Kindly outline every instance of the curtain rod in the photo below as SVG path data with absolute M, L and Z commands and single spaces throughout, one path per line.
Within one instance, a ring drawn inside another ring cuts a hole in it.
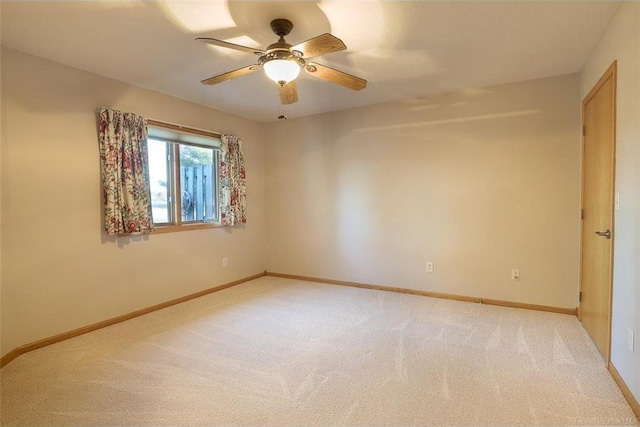
M 147 124 L 160 127 L 181 131 L 185 131 L 196 134 L 213 138 L 220 139 L 223 134 L 202 129 L 194 128 L 173 123 L 166 122 L 159 120 L 147 118 Z M 97 113 L 104 109 L 110 109 L 107 107 L 101 106 L 96 109 Z
M 219 139 L 221 138 L 221 133 L 213 132 L 201 129 L 194 128 L 177 124 L 171 123 L 166 122 L 154 119 L 147 118 L 147 123 L 148 125 L 161 127 L 179 131 L 185 131 L 191 133 L 209 137 Z

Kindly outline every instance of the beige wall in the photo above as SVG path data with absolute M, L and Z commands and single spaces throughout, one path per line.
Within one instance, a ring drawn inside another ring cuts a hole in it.
M 577 306 L 579 250 L 580 138 L 579 75 L 550 78 L 320 115 L 265 125 L 266 151 L 267 271 L 571 308 Z M 521 281 L 511 281 L 511 268 L 520 268 Z M 435 273 L 425 273 L 425 261 L 434 261 Z
M 2 49 L 2 355 L 20 345 L 262 271 L 272 271 L 571 308 L 575 307 L 578 284 L 579 138 L 579 83 L 576 75 L 499 86 L 262 125 L 221 112 L 13 51 Z M 244 227 L 155 235 L 144 238 L 109 239 L 101 230 L 99 167 L 94 108 L 103 105 L 159 119 L 243 136 L 248 167 L 249 223 Z M 511 268 L 521 269 L 521 281 L 510 281 Z M 435 273 L 424 273 L 425 261 L 435 262 Z M 229 267 L 221 268 L 221 256 L 229 256 Z
M 2 354 L 27 343 L 264 271 L 264 223 L 263 148 L 259 124 L 191 103 L 10 50 L 2 49 L 2 248 Z M 102 232 L 100 176 L 95 111 L 98 106 L 107 106 L 153 118 L 211 130 L 237 134 L 243 138 L 247 167 L 248 223 L 244 226 L 127 238 L 111 239 Z M 221 259 L 228 256 L 230 266 L 222 268 Z
M 640 2 L 623 2 L 605 34 L 584 68 L 581 77 L 581 95 L 583 99 L 614 60 L 618 61 L 617 102 L 616 191 L 620 196 L 620 208 L 615 214 L 613 309 L 611 360 L 635 396 L 636 400 L 640 401 Z M 635 353 L 626 348 L 628 329 L 634 330 L 636 338 Z

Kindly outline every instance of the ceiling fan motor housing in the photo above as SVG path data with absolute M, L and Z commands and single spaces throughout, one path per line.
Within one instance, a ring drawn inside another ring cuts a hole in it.
M 293 52 L 287 49 L 285 50 L 281 49 L 273 50 L 270 49 L 268 52 L 261 56 L 258 60 L 259 64 L 264 65 L 264 63 L 268 62 L 272 60 L 290 60 L 296 62 L 301 68 L 306 66 L 306 62 L 304 59 L 297 55 Z

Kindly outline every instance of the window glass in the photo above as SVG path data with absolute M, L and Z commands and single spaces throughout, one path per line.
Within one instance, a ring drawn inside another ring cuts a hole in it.
M 152 205 L 152 212 L 154 224 L 169 224 L 172 220 L 170 200 L 170 190 L 171 186 L 169 168 L 169 144 L 163 141 L 148 139 L 149 174 Z
M 214 220 L 216 211 L 215 200 L 216 191 L 215 186 L 215 173 L 214 166 L 215 154 L 213 148 L 192 146 L 179 144 L 180 170 L 181 218 L 183 222 L 190 222 L 194 221 L 207 222 Z

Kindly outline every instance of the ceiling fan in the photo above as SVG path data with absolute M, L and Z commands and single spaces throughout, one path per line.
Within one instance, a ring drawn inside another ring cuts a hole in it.
M 367 84 L 366 80 L 314 62 L 306 62 L 311 58 L 330 53 L 345 50 L 346 46 L 341 40 L 328 33 L 317 36 L 294 46 L 287 43 L 284 38 L 289 34 L 293 27 L 293 23 L 286 19 L 274 19 L 270 24 L 272 30 L 280 38 L 277 42 L 270 45 L 264 50 L 240 45 L 212 38 L 198 37 L 197 40 L 213 45 L 237 50 L 254 54 L 259 56 L 257 64 L 252 65 L 217 75 L 201 81 L 206 85 L 213 85 L 263 69 L 268 77 L 278 83 L 281 103 L 286 104 L 295 103 L 298 99 L 296 80 L 302 68 L 311 75 L 354 90 L 360 90 L 365 88 Z

